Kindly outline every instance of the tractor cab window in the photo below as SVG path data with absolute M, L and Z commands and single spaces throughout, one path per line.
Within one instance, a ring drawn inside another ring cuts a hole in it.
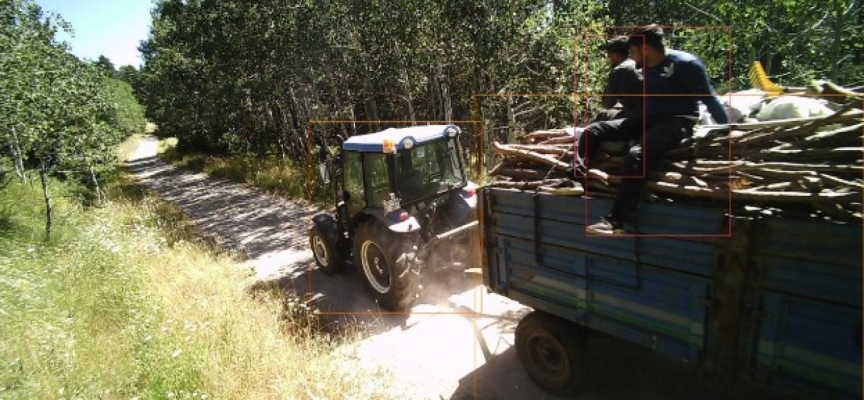
M 383 202 L 389 199 L 390 189 L 388 172 L 385 154 L 379 153 L 365 153 L 364 158 L 363 166 L 367 192 L 366 197 L 369 207 L 383 207 Z
M 396 184 L 401 201 L 411 201 L 435 195 L 440 192 L 463 184 L 463 176 L 459 159 L 459 153 L 454 139 L 445 139 L 421 145 L 408 150 L 400 151 L 396 157 Z
M 358 152 L 350 151 L 345 153 L 343 163 L 344 189 L 348 195 L 348 199 L 347 203 L 349 216 L 353 216 L 362 211 L 365 207 L 365 197 L 363 179 L 363 171 L 361 161 L 361 154 Z

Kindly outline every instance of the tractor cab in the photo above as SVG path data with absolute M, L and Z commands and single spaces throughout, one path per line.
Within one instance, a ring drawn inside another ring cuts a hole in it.
M 310 231 L 310 243 L 318 266 L 325 274 L 338 272 L 345 261 L 352 258 L 372 292 L 384 307 L 395 310 L 403 309 L 413 301 L 415 282 L 410 275 L 417 276 L 432 252 L 445 255 L 446 265 L 464 265 L 469 255 L 470 247 L 469 231 L 477 225 L 474 213 L 476 202 L 474 183 L 468 182 L 458 138 L 462 131 L 456 125 L 430 125 L 386 130 L 371 134 L 355 136 L 343 141 L 337 161 L 336 188 L 336 215 L 320 214 L 315 216 Z M 321 166 L 322 178 L 328 181 L 330 166 Z

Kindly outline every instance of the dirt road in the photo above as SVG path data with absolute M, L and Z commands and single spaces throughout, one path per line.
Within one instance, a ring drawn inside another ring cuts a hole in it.
M 519 363 L 513 344 L 513 332 L 518 319 L 531 310 L 500 296 L 486 293 L 478 276 L 463 275 L 435 277 L 408 316 L 381 314 L 363 288 L 360 276 L 352 270 L 337 276 L 326 276 L 317 271 L 308 272 L 314 264 L 308 244 L 307 227 L 314 210 L 303 201 L 289 201 L 243 186 L 176 169 L 156 160 L 157 139 L 147 136 L 129 163 L 130 169 L 142 184 L 178 206 L 206 233 L 214 236 L 226 247 L 245 253 L 261 285 L 278 284 L 295 292 L 312 294 L 331 320 L 370 324 L 370 335 L 360 344 L 360 357 L 381 362 L 399 372 L 392 378 L 407 381 L 416 388 L 416 398 L 445 399 L 557 399 L 532 383 Z M 591 382 L 582 399 L 695 399 L 715 398 L 676 362 L 634 346 L 606 337 L 596 337 L 589 342 L 592 355 Z

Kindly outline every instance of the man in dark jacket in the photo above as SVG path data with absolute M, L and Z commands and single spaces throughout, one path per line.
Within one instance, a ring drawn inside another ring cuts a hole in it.
M 587 227 L 588 232 L 594 234 L 624 234 L 623 224 L 631 220 L 638 204 L 645 184 L 645 177 L 668 151 L 678 146 L 683 139 L 691 136 L 699 114 L 699 100 L 705 104 L 715 121 L 720 124 L 728 124 L 728 118 L 724 109 L 717 99 L 702 62 L 694 55 L 681 51 L 666 49 L 663 42 L 663 32 L 661 28 L 653 24 L 640 29 L 630 36 L 628 41 L 632 58 L 641 66 L 645 92 L 645 104 L 644 117 L 619 119 L 589 125 L 579 139 L 577 150 L 586 167 L 604 141 L 639 140 L 640 144 L 633 146 L 625 158 L 621 173 L 622 177 L 617 196 L 610 213 L 599 222 Z
M 637 69 L 635 61 L 629 58 L 629 51 L 628 36 L 619 36 L 608 41 L 605 46 L 607 60 L 610 66 L 610 70 L 602 99 L 603 110 L 597 114 L 591 122 L 614 120 L 620 118 L 638 118 L 642 116 L 643 98 L 635 95 L 643 93 L 643 85 L 640 73 Z M 623 108 L 614 108 L 619 101 Z

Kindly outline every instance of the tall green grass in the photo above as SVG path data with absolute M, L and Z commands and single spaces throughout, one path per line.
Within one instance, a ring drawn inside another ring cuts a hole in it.
M 251 291 L 251 273 L 230 256 L 202 241 L 179 210 L 139 189 L 128 176 L 119 171 L 106 184 L 110 202 L 101 208 L 86 208 L 65 195 L 82 190 L 73 184 L 51 183 L 56 197 L 56 222 L 52 238 L 45 240 L 40 187 L 13 183 L 0 192 L 0 398 L 21 399 L 62 398 L 214 398 L 223 399 L 269 398 L 365 398 L 410 398 L 392 372 L 354 358 L 353 344 L 362 331 L 338 339 L 318 331 L 302 301 L 280 291 Z
M 158 397 L 169 392 L 193 393 L 201 388 L 201 379 L 192 359 L 174 355 L 173 343 L 168 339 L 158 311 L 152 307 L 152 300 L 142 285 L 142 268 L 148 255 L 165 251 L 166 241 L 151 228 L 158 224 L 158 217 L 149 211 L 137 216 L 130 208 L 85 209 L 64 196 L 78 189 L 56 182 L 51 188 L 56 197 L 56 224 L 50 240 L 44 238 L 42 199 L 37 188 L 15 183 L 0 192 L 0 309 L 1 326 L 0 331 L 0 397 L 19 398 L 97 397 L 130 398 L 136 395 Z
M 307 180 L 308 168 L 305 160 L 285 160 L 274 158 L 261 158 L 245 155 L 217 156 L 196 153 L 190 154 L 181 154 L 176 151 L 176 139 L 169 138 L 160 140 L 159 149 L 160 156 L 163 160 L 183 169 L 205 173 L 210 176 L 239 183 L 243 183 L 262 190 L 268 193 L 291 199 L 307 199 L 311 198 L 314 203 L 322 205 L 327 205 L 333 202 L 332 188 L 325 186 L 321 181 L 316 168 L 311 171 L 312 186 L 307 188 Z

